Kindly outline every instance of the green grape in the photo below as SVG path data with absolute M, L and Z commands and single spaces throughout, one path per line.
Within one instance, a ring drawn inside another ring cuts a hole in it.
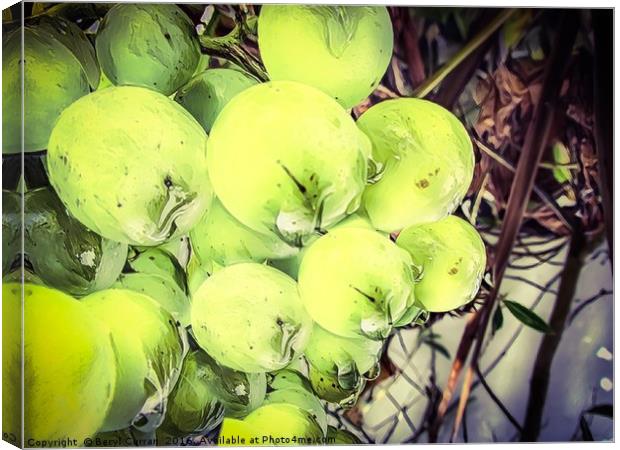
M 61 112 L 74 101 L 89 93 L 89 80 L 83 66 L 72 51 L 59 38 L 60 32 L 56 33 L 52 28 L 26 24 L 23 28 L 23 53 L 26 64 L 21 65 L 22 51 L 20 29 L 3 36 L 2 117 L 3 153 L 19 153 L 22 148 L 21 136 L 22 118 L 21 110 L 22 92 L 24 93 L 24 140 L 23 145 L 26 152 L 38 151 L 46 149 L 53 126 Z M 73 34 L 82 34 L 77 26 L 63 21 L 67 30 Z
M 51 135 L 47 158 L 47 166 L 51 183 L 70 213 L 91 230 L 109 239 L 134 245 L 155 246 L 189 231 L 207 209 L 213 195 L 206 170 L 206 147 L 207 137 L 200 125 L 178 104 L 158 93 L 140 87 L 111 87 L 88 95 L 75 102 L 62 113 Z
M 122 429 L 132 425 L 141 431 L 150 431 L 161 423 L 162 404 L 177 380 L 185 350 L 185 344 L 183 332 L 170 314 L 149 297 L 133 291 L 124 289 L 109 289 L 93 293 L 83 299 L 82 303 L 90 309 L 91 314 L 99 318 L 110 328 L 113 338 L 117 364 L 117 381 L 111 408 L 100 431 L 109 431 Z
M 359 438 L 352 433 L 347 430 L 343 429 L 337 429 L 329 425 L 327 433 L 327 443 L 331 445 L 357 445 L 362 444 Z
M 256 438 L 260 436 L 260 431 L 242 420 L 231 418 L 224 418 L 218 437 L 218 446 L 230 446 L 237 447 L 241 445 L 247 446 L 260 445 L 260 440 L 256 442 Z
M 298 83 L 281 81 L 260 84 L 249 88 L 234 97 L 222 111 L 214 124 L 209 142 L 208 169 L 217 196 L 228 212 L 245 225 L 260 233 L 277 236 L 289 244 L 300 247 L 317 230 L 334 224 L 358 208 L 366 177 L 366 164 L 364 154 L 367 143 L 347 113 L 334 101 L 316 89 Z
M 96 51 L 102 70 L 114 85 L 128 85 L 145 87 L 169 95 L 173 93 L 190 79 L 199 63 L 200 51 L 196 32 L 190 19 L 178 6 L 171 4 L 117 4 L 107 12 L 98 30 L 96 41 Z
M 439 105 L 421 99 L 403 98 L 382 102 L 372 107 L 361 116 L 356 124 L 372 140 L 372 159 L 378 171 L 377 181 L 367 187 L 364 193 L 363 204 L 374 226 L 378 229 L 388 232 L 398 231 L 407 226 L 436 221 L 453 212 L 465 195 L 473 177 L 474 157 L 471 141 L 465 128 L 453 114 Z
M 226 104 L 236 95 L 242 91 L 258 83 L 254 78 L 240 71 L 222 68 L 214 68 L 202 72 L 175 93 L 175 100 L 191 113 L 203 127 L 207 133 L 209 133 L 217 117 Z
M 199 349 L 191 352 L 186 356 L 178 382 L 168 398 L 167 413 L 162 425 L 157 430 L 158 436 L 166 436 L 185 437 L 195 435 L 207 434 L 219 426 L 225 414 L 230 417 L 242 418 L 260 405 L 265 397 L 266 383 L 265 374 L 247 374 L 220 366 L 202 350 Z
M 364 387 L 366 380 L 375 378 L 379 372 L 379 358 L 384 342 L 365 338 L 346 338 L 335 335 L 315 324 L 312 334 L 305 351 L 305 356 L 309 365 L 310 382 L 317 395 L 327 401 L 339 403 L 343 406 L 352 406 L 356 401 L 358 395 Z
M 255 263 L 242 263 L 226 267 L 216 272 L 203 283 L 194 294 L 192 300 L 192 329 L 199 345 L 219 363 L 233 369 L 251 373 L 277 370 L 285 367 L 297 354 L 302 352 L 311 331 L 311 320 L 307 315 L 299 298 L 295 281 L 273 268 Z
M 393 46 L 393 30 L 387 9 L 383 6 L 320 6 L 298 5 L 265 5 L 261 9 L 258 21 L 258 39 L 261 56 L 271 79 L 297 81 L 320 89 L 335 99 L 345 108 L 350 108 L 361 102 L 378 86 L 390 62 Z
M 242 224 L 229 214 L 218 199 L 214 199 L 209 210 L 192 230 L 190 236 L 192 247 L 201 263 L 207 265 L 214 263 L 220 266 L 225 266 L 236 263 L 245 262 L 264 262 L 267 258 L 287 256 L 297 253 L 297 249 L 288 245 L 272 235 L 266 235 L 256 232 Z
M 304 438 L 311 441 L 306 443 L 320 443 L 325 435 L 311 413 L 291 404 L 281 403 L 273 403 L 264 405 L 255 410 L 243 420 L 245 423 L 259 432 L 260 443 L 264 445 L 295 445 L 293 438 Z
M 327 432 L 327 415 L 322 403 L 315 395 L 309 380 L 300 373 L 294 370 L 285 369 L 275 373 L 269 384 L 272 390 L 267 395 L 263 404 L 275 404 L 280 403 L 291 404 L 297 406 L 303 410 L 310 413 L 321 429 L 324 436 Z
M 25 257 L 30 263 L 34 271 L 46 285 L 75 296 L 83 296 L 95 291 L 108 288 L 116 281 L 125 263 L 127 255 L 127 245 L 109 240 L 91 231 L 70 215 L 54 191 L 49 186 L 25 192 L 24 198 L 24 243 Z
M 12 434 L 19 440 L 21 425 L 21 405 L 22 379 L 24 398 L 23 408 L 25 443 L 30 439 L 43 441 L 71 437 L 80 441 L 96 432 L 102 424 L 110 406 L 115 388 L 116 368 L 110 332 L 82 303 L 57 290 L 28 284 L 24 284 L 24 316 L 23 341 L 21 324 L 22 285 L 17 283 L 3 284 L 2 304 L 3 328 L 3 433 Z M 24 359 L 21 353 L 22 341 L 24 348 Z
M 301 263 L 299 274 L 299 292 L 307 311 L 316 323 L 330 332 L 346 337 L 358 337 L 363 336 L 379 340 L 388 336 L 395 322 L 399 320 L 413 301 L 413 278 L 411 257 L 387 238 L 375 231 L 362 228 L 348 228 L 344 227 L 328 232 L 309 247 Z
M 22 220 L 21 215 L 21 193 L 4 190 L 2 192 L 2 273 L 3 277 L 9 273 L 13 265 L 20 261 L 21 245 Z
M 313 240 L 291 257 L 278 259 L 273 259 L 269 261 L 270 265 L 285 273 L 296 280 L 298 279 L 299 269 L 304 256 L 307 250 L 312 244 L 315 241 Z M 342 227 L 364 228 L 373 230 L 372 225 L 366 217 L 358 211 L 334 225 L 330 227 L 328 231 Z M 318 235 L 315 239 L 318 239 Z
M 426 310 L 436 312 L 442 312 L 455 309 L 471 301 L 479 290 L 486 266 L 486 255 L 484 243 L 476 229 L 466 221 L 455 216 L 449 216 L 437 222 L 409 227 L 402 231 L 396 241 L 397 245 L 409 252 L 415 264 L 421 268 L 421 279 L 415 286 L 416 304 Z
M 154 248 L 148 248 L 140 249 L 134 248 L 132 253 L 127 260 L 127 263 L 132 272 L 157 275 L 171 279 L 179 289 L 185 292 L 187 289 L 187 284 L 185 272 L 178 261 L 173 254 L 163 248 L 158 247 Z

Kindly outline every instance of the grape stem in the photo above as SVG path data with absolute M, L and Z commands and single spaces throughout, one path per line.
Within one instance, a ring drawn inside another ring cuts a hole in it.
M 268 76 L 261 62 L 244 48 L 242 43 L 247 34 L 244 26 L 238 23 L 228 35 L 219 37 L 215 37 L 204 35 L 199 36 L 200 43 L 202 47 L 209 55 L 226 58 L 241 66 L 252 75 L 260 81 L 263 82 L 268 80 Z

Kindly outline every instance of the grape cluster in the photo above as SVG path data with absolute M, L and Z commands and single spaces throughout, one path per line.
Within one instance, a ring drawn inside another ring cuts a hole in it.
M 247 436 L 246 444 L 353 443 L 358 438 L 328 425 L 325 401 L 347 408 L 354 406 L 368 381 L 377 378 L 386 341 L 395 328 L 423 322 L 428 313 L 448 311 L 470 302 L 478 291 L 486 264 L 484 244 L 473 226 L 452 214 L 463 199 L 473 176 L 474 156 L 468 133 L 456 117 L 439 105 L 413 98 L 391 99 L 372 106 L 355 121 L 349 110 L 368 97 L 380 83 L 392 56 L 393 29 L 385 7 L 305 6 L 270 5 L 261 7 L 257 24 L 258 46 L 269 80 L 263 81 L 220 56 L 207 59 L 201 52 L 200 37 L 181 8 L 171 4 L 119 4 L 110 8 L 99 24 L 93 46 L 78 26 L 62 18 L 43 16 L 25 27 L 25 152 L 44 151 L 49 185 L 32 189 L 26 182 L 24 259 L 28 262 L 25 289 L 25 439 L 50 440 L 66 437 L 109 439 L 122 436 L 156 436 L 162 444 L 218 434 L 223 445 L 228 437 Z M 19 276 L 10 272 L 19 248 L 13 244 L 16 216 L 3 214 L 4 253 L 3 326 L 10 334 L 3 341 L 3 388 L 14 391 L 20 382 Z M 19 151 L 16 116 L 5 113 L 16 106 L 17 36 L 11 34 L 3 44 L 3 154 Z M 19 430 L 14 421 L 18 398 L 4 394 L 4 429 Z M 3 203 L 17 205 L 17 194 L 3 190 Z

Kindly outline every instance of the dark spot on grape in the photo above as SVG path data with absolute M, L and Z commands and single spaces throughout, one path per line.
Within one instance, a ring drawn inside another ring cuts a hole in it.
M 334 383 L 331 384 L 332 388 L 336 388 L 336 384 Z
M 424 189 L 428 187 L 430 183 L 429 183 L 427 179 L 422 179 L 416 183 L 416 186 L 420 188 L 420 189 Z
M 323 382 L 324 380 L 323 376 L 322 378 L 321 376 L 320 381 Z
M 276 324 L 281 327 L 283 324 L 284 326 L 284 322 L 283 321 L 279 316 L 276 320 Z
M 253 346 L 250 345 L 249 348 L 251 350 L 253 350 Z
M 171 38 L 170 34 L 166 32 L 164 35 L 164 37 L 168 40 L 172 39 Z
M 121 208 L 122 207 L 122 203 L 118 202 L 117 205 L 118 208 Z
M 154 260 L 154 256 L 149 256 L 148 259 L 150 260 Z
M 448 273 L 451 275 L 456 275 L 458 272 L 458 268 L 454 267 L 453 268 L 452 267 Z
M 173 185 L 173 183 L 169 175 L 164 178 L 164 184 L 167 188 L 171 188 Z

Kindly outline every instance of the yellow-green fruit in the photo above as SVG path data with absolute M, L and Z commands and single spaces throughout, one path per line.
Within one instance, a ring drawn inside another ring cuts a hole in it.
M 258 24 L 259 47 L 262 59 L 272 80 L 288 80 L 301 82 L 318 88 L 331 96 L 346 108 L 351 108 L 367 97 L 379 84 L 390 62 L 393 46 L 393 30 L 387 9 L 383 6 L 341 6 L 265 5 L 260 12 Z
M 258 83 L 254 78 L 238 70 L 219 68 L 215 68 L 204 71 L 196 76 L 175 93 L 175 100 L 190 112 L 203 127 L 207 133 L 209 133 L 217 117 L 225 105 L 236 95 L 242 91 Z
M 304 445 L 322 443 L 322 439 L 324 434 L 312 414 L 292 404 L 280 403 L 274 403 L 261 406 L 245 418 L 244 422 L 259 431 L 260 443 L 264 445 Z
M 190 19 L 178 6 L 171 4 L 117 4 L 107 12 L 97 32 L 96 46 L 97 54 L 102 70 L 114 85 L 123 85 L 142 86 L 169 95 L 173 93 L 190 79 L 200 60 L 200 51 L 196 31 Z
M 449 216 L 437 222 L 410 227 L 402 231 L 397 240 L 397 245 L 408 251 L 414 261 L 421 269 L 421 279 L 415 286 L 416 304 L 428 311 L 441 312 L 455 309 L 471 301 L 475 296 L 479 289 L 486 265 L 486 254 L 484 242 L 474 227 L 464 220 L 455 216 Z
M 212 192 L 206 169 L 206 150 L 207 136 L 201 126 L 177 103 L 158 93 L 140 87 L 111 87 L 88 95 L 75 102 L 62 113 L 50 137 L 47 165 L 51 183 L 70 213 L 90 229 L 109 239 L 134 245 L 155 246 L 190 230 L 206 210 L 212 198 Z
M 343 406 L 352 406 L 355 402 L 359 393 L 365 384 L 366 380 L 373 379 L 379 374 L 379 358 L 384 342 L 365 338 L 346 338 L 335 335 L 315 324 L 310 340 L 304 353 L 309 364 L 310 382 L 317 395 L 327 401 L 339 403 Z
M 214 263 L 220 266 L 225 266 L 236 263 L 245 262 L 263 262 L 269 258 L 290 256 L 297 253 L 298 249 L 290 246 L 274 236 L 262 234 L 247 227 L 237 220 L 226 210 L 218 199 L 214 199 L 211 206 L 207 212 L 190 233 L 192 247 L 202 264 L 208 267 Z
M 378 229 L 388 232 L 398 231 L 408 226 L 436 221 L 453 212 L 460 203 L 465 195 L 473 177 L 474 157 L 471 141 L 464 126 L 451 112 L 436 104 L 421 99 L 403 98 L 382 102 L 372 107 L 361 116 L 356 124 L 372 141 L 372 160 L 380 173 L 375 177 L 379 180 L 368 186 L 364 193 L 363 204 L 374 226 Z
M 320 427 L 324 435 L 327 433 L 327 425 L 328 419 L 323 405 L 314 393 L 309 380 L 296 370 L 284 369 L 273 374 L 269 384 L 270 390 L 265 399 L 264 404 L 272 404 L 281 403 L 294 405 L 309 413 Z
M 240 446 L 256 445 L 260 445 L 260 441 L 261 431 L 252 426 L 244 421 L 232 418 L 224 418 L 218 437 L 218 446 L 232 446 L 236 447 Z
M 362 444 L 359 438 L 352 433 L 347 430 L 341 429 L 337 429 L 329 425 L 327 435 L 327 443 L 330 445 L 357 445 Z
M 79 446 L 83 439 L 95 433 L 101 426 L 110 406 L 115 390 L 116 368 L 110 332 L 82 303 L 59 291 L 41 286 L 26 284 L 24 288 L 24 420 L 25 440 L 46 440 L 63 439 L 69 437 L 77 439 Z M 21 303 L 21 285 L 13 283 L 3 285 L 3 432 L 19 435 L 20 417 L 12 415 L 20 410 L 19 404 L 21 400 L 20 375 L 22 361 L 20 343 Z
M 82 303 L 89 308 L 91 314 L 102 320 L 110 329 L 113 337 L 117 366 L 116 389 L 110 410 L 100 431 L 119 430 L 132 425 L 141 430 L 148 431 L 153 429 L 161 423 L 162 415 L 165 411 L 165 399 L 177 380 L 185 350 L 182 331 L 171 315 L 152 299 L 142 294 L 127 289 L 109 289 L 94 293 L 82 299 Z
M 364 153 L 368 143 L 351 118 L 335 101 L 317 89 L 296 82 L 279 81 L 255 85 L 235 96 L 220 113 L 213 127 L 209 143 L 208 170 L 217 196 L 228 212 L 245 225 L 260 233 L 274 235 L 291 245 L 300 246 L 318 230 L 331 225 L 358 209 L 366 178 L 366 160 Z M 244 123 L 244 132 L 239 132 L 239 123 Z
M 3 126 L 3 153 L 19 153 L 21 149 L 21 128 L 22 124 L 21 105 L 21 94 L 24 93 L 24 150 L 28 152 L 46 149 L 49 137 L 55 122 L 62 111 L 77 99 L 89 93 L 90 89 L 87 76 L 80 63 L 71 51 L 47 29 L 34 26 L 24 26 L 23 31 L 23 52 L 25 64 L 22 64 L 21 28 L 3 38 L 2 98 L 3 110 L 2 118 Z M 22 66 L 24 76 L 22 90 Z
M 366 337 L 379 340 L 388 336 L 395 322 L 399 320 L 413 301 L 413 284 L 412 261 L 410 255 L 398 247 L 386 237 L 375 231 L 362 228 L 340 228 L 327 233 L 309 247 L 301 263 L 299 274 L 299 292 L 307 311 L 316 323 L 330 332 L 346 337 Z
M 236 370 L 247 372 L 266 372 L 281 369 L 291 362 L 295 355 L 303 351 L 311 331 L 311 320 L 305 311 L 297 291 L 297 285 L 293 279 L 273 268 L 256 263 L 242 263 L 229 266 L 217 271 L 203 283 L 193 295 L 191 316 L 193 333 L 199 345 L 219 363 Z

